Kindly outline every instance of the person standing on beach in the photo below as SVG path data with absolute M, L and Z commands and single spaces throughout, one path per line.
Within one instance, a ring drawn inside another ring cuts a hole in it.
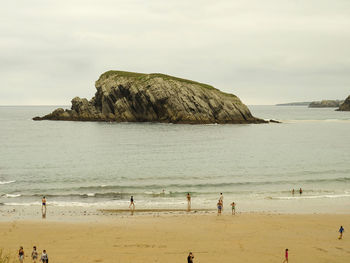
M 133 196 L 131 196 L 129 208 L 131 208 L 132 205 L 133 209 L 132 207 L 133 211 L 135 208 L 134 200 Z
M 294 197 L 295 192 L 294 187 L 292 190 L 292 194 Z
M 339 232 L 340 234 L 338 239 L 342 239 L 344 230 L 343 226 L 340 226 Z
M 220 197 L 219 200 L 221 204 L 222 208 L 223 211 L 223 195 L 224 194 L 220 193 Z
M 33 263 L 37 263 L 38 256 L 38 252 L 37 251 L 36 246 L 33 246 L 33 250 L 31 256 Z
M 301 187 L 299 190 L 300 195 L 302 195 L 303 191 Z
M 191 197 L 190 193 L 187 193 L 187 198 L 188 210 L 192 209 L 191 208 Z
M 235 202 L 233 202 L 231 203 L 232 211 L 232 215 L 235 215 L 235 208 L 236 206 Z
M 285 258 L 283 262 L 284 263 L 288 263 L 288 249 L 289 248 L 285 249 Z
M 189 263 L 193 263 L 194 261 L 193 262 L 194 257 L 192 252 L 189 252 L 189 254 L 187 258 L 187 262 Z
M 43 218 L 46 214 L 46 204 L 47 200 L 46 202 L 46 198 L 47 197 L 43 196 L 42 201 L 42 212 Z
M 18 253 L 19 258 L 19 262 L 22 263 L 24 262 L 24 251 L 23 246 L 21 246 Z
M 42 263 L 48 263 L 48 256 L 46 252 L 46 250 L 43 250 L 41 257 L 41 259 Z

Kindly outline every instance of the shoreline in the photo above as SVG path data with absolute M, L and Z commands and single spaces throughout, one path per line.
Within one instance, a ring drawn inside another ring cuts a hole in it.
M 152 217 L 191 216 L 199 215 L 216 216 L 217 214 L 217 209 L 211 209 L 194 207 L 189 210 L 185 209 L 175 208 L 171 209 L 167 208 L 148 208 L 131 210 L 127 208 L 117 208 L 75 207 L 56 207 L 48 206 L 46 217 L 43 219 L 40 206 L 20 207 L 22 206 L 0 206 L 0 223 L 13 222 L 24 222 L 28 221 L 35 222 L 65 222 L 69 223 L 76 222 L 100 222 L 102 223 L 111 221 L 112 223 L 115 219 L 126 218 Z M 236 215 L 269 215 L 273 216 L 277 215 L 286 216 L 310 216 L 314 215 L 319 216 L 325 215 L 332 216 L 350 216 L 350 212 L 346 210 L 340 210 L 336 212 L 328 211 L 313 211 L 309 212 L 303 211 L 271 211 L 267 210 L 263 211 L 247 210 L 240 210 L 239 206 L 236 210 Z M 222 214 L 222 216 L 231 216 L 231 207 L 224 207 Z

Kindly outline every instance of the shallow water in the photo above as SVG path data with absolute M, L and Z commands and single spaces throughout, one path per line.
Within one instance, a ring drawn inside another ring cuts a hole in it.
M 31 117 L 48 113 L 57 107 L 0 107 L 0 202 L 5 206 L 21 205 L 28 206 L 40 205 L 41 196 L 45 194 L 51 206 L 127 207 L 130 194 L 134 196 L 137 207 L 148 208 L 183 207 L 186 202 L 185 195 L 189 192 L 193 195 L 193 207 L 214 208 L 220 192 L 224 193 L 225 206 L 232 201 L 237 201 L 239 210 L 248 211 L 302 212 L 350 212 L 350 112 L 337 112 L 332 109 L 311 109 L 300 106 L 250 106 L 252 113 L 257 117 L 282 120 L 284 124 L 236 125 L 187 125 L 132 123 L 100 123 L 88 122 L 32 121 Z M 290 190 L 303 188 L 304 192 L 301 196 L 296 192 L 292 197 Z

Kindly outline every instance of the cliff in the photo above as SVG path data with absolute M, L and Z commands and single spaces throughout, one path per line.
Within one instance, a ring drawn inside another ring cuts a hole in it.
M 85 121 L 142 122 L 182 123 L 195 124 L 220 123 L 265 123 L 266 121 L 252 116 L 247 106 L 243 104 L 237 96 L 219 91 L 219 90 L 209 85 L 161 74 L 146 74 L 118 71 L 108 71 L 100 76 L 95 85 L 97 90 L 94 97 L 89 101 L 84 98 L 75 97 L 72 101 L 72 105 L 70 110 L 65 110 L 61 108 L 55 110 L 51 113 L 42 117 L 35 117 L 34 120 L 52 120 Z
M 322 108 L 333 107 L 335 108 L 340 106 L 344 101 L 338 100 L 323 100 L 321 101 L 315 101 L 310 103 L 309 106 L 311 108 Z
M 350 96 L 348 96 L 344 102 L 338 107 L 340 108 L 336 110 L 340 111 L 350 111 Z

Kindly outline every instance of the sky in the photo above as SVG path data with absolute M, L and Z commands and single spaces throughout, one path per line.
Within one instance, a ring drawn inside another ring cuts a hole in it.
M 120 70 L 147 73 L 162 73 L 210 84 L 223 91 L 235 94 L 246 104 L 271 104 L 298 101 L 308 101 L 326 99 L 345 99 L 350 93 L 350 0 L 344 0 L 192 0 L 128 0 L 124 1 L 114 0 L 68 0 L 53 1 L 49 0 L 1 0 L 0 17 L 0 105 L 69 105 L 72 98 L 76 96 L 90 98 L 95 94 L 94 83 L 103 72 L 110 70 Z

